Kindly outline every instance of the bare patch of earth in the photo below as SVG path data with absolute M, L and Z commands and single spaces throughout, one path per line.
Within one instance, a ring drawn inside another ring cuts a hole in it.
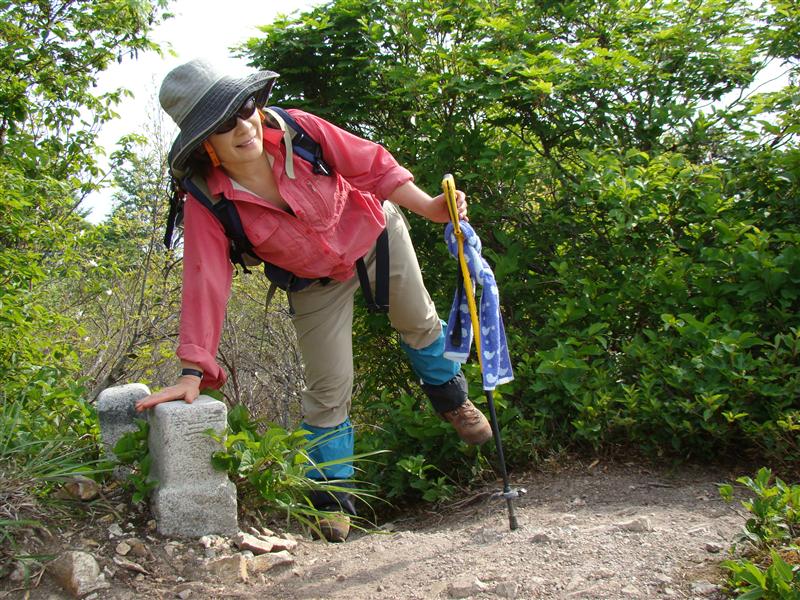
M 293 563 L 258 573 L 249 573 L 245 582 L 238 570 L 212 577 L 205 564 L 210 551 L 195 540 L 166 540 L 144 527 L 147 515 L 121 515 L 118 523 L 94 521 L 82 529 L 61 530 L 46 543 L 48 553 L 82 549 L 96 557 L 111 587 L 95 592 L 95 598 L 122 600 L 138 598 L 346 599 L 351 600 L 383 599 L 494 598 L 547 599 L 553 598 L 636 599 L 669 598 L 722 598 L 720 563 L 745 522 L 739 503 L 725 504 L 719 497 L 717 485 L 748 473 L 751 469 L 731 470 L 721 467 L 681 467 L 671 471 L 633 464 L 605 466 L 601 464 L 516 476 L 514 486 L 527 488 L 527 494 L 514 502 L 520 528 L 510 532 L 505 502 L 491 498 L 491 488 L 434 511 L 384 524 L 378 533 L 353 533 L 347 543 L 334 545 L 303 538 L 293 552 Z M 8 576 L 0 582 L 0 596 L 54 600 L 69 597 L 46 572 L 28 592 Z M 115 549 L 127 536 L 143 540 L 147 552 L 132 560 L 144 573 L 121 565 Z M 236 553 L 236 549 L 222 548 L 221 554 Z

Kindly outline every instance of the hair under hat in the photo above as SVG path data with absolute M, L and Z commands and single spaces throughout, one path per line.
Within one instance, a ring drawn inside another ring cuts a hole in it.
M 278 74 L 267 70 L 261 71 L 242 77 L 231 77 L 222 68 L 204 59 L 195 59 L 171 70 L 163 81 L 159 95 L 160 104 L 178 126 L 180 131 L 168 155 L 168 162 L 173 173 L 183 170 L 190 155 L 222 122 L 232 116 L 250 96 L 254 96 L 257 106 L 263 107 L 266 103 Z

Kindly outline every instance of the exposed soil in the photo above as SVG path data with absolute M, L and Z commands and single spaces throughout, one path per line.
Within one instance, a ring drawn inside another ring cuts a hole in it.
M 346 543 L 335 545 L 303 538 L 293 553 L 294 563 L 250 576 L 245 583 L 234 573 L 222 580 L 214 579 L 203 566 L 208 551 L 196 540 L 173 541 L 162 538 L 146 527 L 148 514 L 120 514 L 115 521 L 95 519 L 89 524 L 71 524 L 46 541 L 48 554 L 68 550 L 85 550 L 97 559 L 111 587 L 97 592 L 95 598 L 118 600 L 140 598 L 348 599 L 509 598 L 594 598 L 599 599 L 722 598 L 720 563 L 745 522 L 739 503 L 725 504 L 719 497 L 716 485 L 751 472 L 747 469 L 730 470 L 720 467 L 681 467 L 675 471 L 633 465 L 592 464 L 532 473 L 516 478 L 513 486 L 526 488 L 528 493 L 514 502 L 520 528 L 510 532 L 505 501 L 491 498 L 491 488 L 437 510 L 387 523 L 376 533 L 354 532 Z M 46 572 L 28 592 L 8 577 L 0 581 L 0 597 L 58 600 L 69 597 Z M 147 550 L 141 557 L 125 557 L 147 572 L 143 574 L 114 562 L 116 546 L 127 537 L 141 538 Z M 124 531 L 121 536 L 108 530 L 116 524 Z

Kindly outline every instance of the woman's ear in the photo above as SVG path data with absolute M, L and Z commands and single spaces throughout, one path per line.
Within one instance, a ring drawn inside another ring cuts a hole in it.
M 220 167 L 221 163 L 218 157 L 211 144 L 207 139 L 203 143 L 203 147 L 208 155 L 211 162 L 214 167 Z

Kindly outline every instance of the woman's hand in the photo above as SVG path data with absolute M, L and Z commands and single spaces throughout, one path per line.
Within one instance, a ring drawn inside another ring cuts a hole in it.
M 137 412 L 142 412 L 159 404 L 164 402 L 181 399 L 190 404 L 199 396 L 201 379 L 191 375 L 186 375 L 180 377 L 175 385 L 170 386 L 137 402 L 135 408 Z
M 389 196 L 389 200 L 436 223 L 446 223 L 450 221 L 450 217 L 444 193 L 433 198 L 417 187 L 414 183 L 409 181 L 398 188 Z M 466 196 L 464 192 L 456 189 L 456 202 L 459 220 L 468 220 Z
M 447 223 L 451 220 L 444 193 L 433 198 L 431 202 L 431 214 L 427 215 L 430 220 L 437 223 Z M 456 204 L 459 220 L 468 221 L 466 196 L 464 191 L 456 190 Z

